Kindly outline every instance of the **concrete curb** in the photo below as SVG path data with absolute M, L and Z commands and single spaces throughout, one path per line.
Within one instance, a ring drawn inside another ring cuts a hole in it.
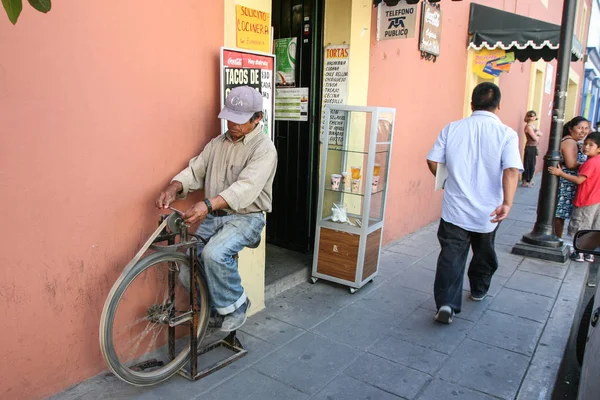
M 584 291 L 589 269 L 586 264 L 582 264 L 571 261 L 548 320 L 527 371 L 516 398 L 518 400 L 551 400 L 556 380 L 570 335 L 571 331 Z

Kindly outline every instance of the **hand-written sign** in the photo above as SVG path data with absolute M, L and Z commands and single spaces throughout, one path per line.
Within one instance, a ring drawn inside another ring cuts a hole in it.
M 321 128 L 321 135 L 324 131 L 325 118 L 324 109 L 326 104 L 346 104 L 348 88 L 349 56 L 349 45 L 333 45 L 325 47 L 325 53 L 323 69 L 322 109 Z M 331 113 L 331 120 L 337 118 L 337 111 Z M 343 139 L 338 131 L 338 142 Z M 330 141 L 332 136 L 330 132 Z M 345 116 L 341 115 L 342 119 Z
M 236 5 L 236 41 L 237 47 L 265 52 L 270 52 L 271 48 L 271 17 L 269 13 L 239 5 Z
M 417 16 L 417 5 L 408 5 L 405 0 L 401 0 L 396 6 L 388 6 L 382 2 L 378 7 L 377 32 L 377 40 L 401 39 L 408 38 L 413 38 L 415 34 L 415 28 Z
M 323 77 L 323 103 L 338 104 L 345 104 L 347 95 L 349 58 L 349 45 L 340 45 L 338 46 L 329 46 L 325 48 L 324 72 Z
M 419 50 L 426 53 L 431 54 L 438 57 L 440 53 L 440 48 L 442 25 L 442 11 L 436 6 L 423 1 L 422 17 L 419 42 Z

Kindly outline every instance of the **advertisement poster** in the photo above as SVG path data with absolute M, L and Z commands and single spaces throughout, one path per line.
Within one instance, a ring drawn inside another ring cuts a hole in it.
M 484 48 L 474 53 L 472 71 L 479 76 L 484 79 L 492 79 L 498 75 L 487 73 L 491 72 L 488 66 L 488 71 L 483 71 L 490 62 L 504 58 L 506 54 L 505 50 L 501 49 L 489 50 Z
M 509 72 L 512 64 L 515 61 L 514 52 L 509 52 L 504 56 L 493 60 L 489 60 L 484 67 L 483 72 L 495 77 L 499 77 L 502 72 Z
M 431 54 L 437 57 L 440 53 L 440 49 L 442 26 L 442 12 L 439 6 L 434 5 L 424 2 L 422 12 L 422 18 L 420 30 L 419 46 L 419 50 L 426 53 Z
M 326 104 L 335 104 L 342 105 L 346 104 L 348 89 L 349 55 L 349 45 L 331 45 L 326 47 L 323 62 L 323 75 L 321 127 L 321 136 L 324 132 L 325 116 L 324 109 Z M 343 143 L 343 134 L 345 125 L 344 114 L 333 111 L 330 116 L 331 121 L 330 128 L 336 127 L 334 131 L 330 131 L 329 142 L 332 146 L 338 143 Z
M 548 63 L 546 65 L 545 86 L 544 91 L 547 95 L 552 93 L 552 85 L 554 77 L 554 68 L 552 64 Z
M 239 5 L 236 5 L 236 43 L 239 48 L 259 51 L 267 53 L 271 51 L 271 17 L 270 13 L 262 11 Z
M 388 6 L 383 2 L 378 5 L 377 32 L 377 40 L 403 39 L 415 37 L 417 14 L 417 4 L 408 5 L 405 0 L 401 0 L 396 6 Z
M 295 87 L 295 74 L 297 43 L 297 38 L 288 38 L 276 39 L 274 44 L 276 59 L 276 87 Z
M 276 88 L 275 105 L 275 119 L 285 121 L 308 121 L 308 88 Z
M 266 54 L 259 54 L 248 51 L 221 48 L 221 107 L 224 106 L 226 97 L 231 89 L 238 86 L 250 86 L 258 90 L 263 95 L 263 119 L 264 133 L 270 137 L 273 138 L 274 82 L 274 72 L 275 56 Z M 222 122 L 222 134 L 226 131 L 226 121 Z

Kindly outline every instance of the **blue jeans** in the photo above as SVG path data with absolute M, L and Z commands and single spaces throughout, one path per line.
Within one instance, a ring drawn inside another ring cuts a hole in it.
M 265 224 L 265 218 L 263 213 L 253 213 L 249 214 L 235 214 L 219 217 L 209 214 L 195 233 L 209 242 L 205 246 L 201 241 L 198 245 L 198 254 L 200 262 L 204 269 L 212 304 L 220 315 L 230 314 L 245 303 L 247 296 L 241 284 L 241 280 L 238 269 L 238 261 L 237 254 L 245 247 L 256 247 L 260 241 L 261 234 Z M 185 286 L 189 288 L 189 271 L 186 267 L 181 269 L 179 276 Z

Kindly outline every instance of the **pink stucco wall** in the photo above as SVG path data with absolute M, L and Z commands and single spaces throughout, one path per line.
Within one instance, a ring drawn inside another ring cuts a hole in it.
M 468 23 L 470 1 L 456 2 L 442 2 L 443 24 L 440 56 L 435 63 L 422 60 L 418 48 L 418 34 L 412 39 L 376 41 L 376 10 L 373 10 L 368 101 L 369 105 L 396 107 L 397 109 L 392 163 L 390 172 L 384 243 L 389 243 L 439 218 L 441 211 L 442 192 L 433 192 L 434 180 L 426 166 L 426 155 L 441 129 L 449 122 L 462 118 L 467 63 Z M 501 77 L 500 82 L 503 98 L 500 115 L 501 119 L 516 130 L 522 133 L 524 115 L 526 111 L 530 71 L 530 63 L 514 63 L 510 72 Z M 559 24 L 562 12 L 562 1 L 551 1 L 547 10 L 539 0 L 486 0 L 478 3 Z M 549 133 L 550 121 L 548 115 L 552 95 L 545 95 L 543 102 L 544 108 L 541 129 Z M 578 75 L 583 76 L 583 62 L 579 62 L 572 65 Z M 547 135 L 541 144 L 541 153 L 545 153 L 547 146 Z
M 15 399 L 42 398 L 106 369 L 98 346 L 98 322 L 106 295 L 119 273 L 157 224 L 157 211 L 152 208 L 155 195 L 218 130 L 218 58 L 223 39 L 223 3 L 188 0 L 148 2 L 130 1 L 116 3 L 73 1 L 53 2 L 53 9 L 47 16 L 34 12 L 26 2 L 18 25 L 12 26 L 0 11 L 0 122 L 2 141 L 0 148 L 0 199 L 3 227 L 0 231 L 0 355 L 0 398 Z

